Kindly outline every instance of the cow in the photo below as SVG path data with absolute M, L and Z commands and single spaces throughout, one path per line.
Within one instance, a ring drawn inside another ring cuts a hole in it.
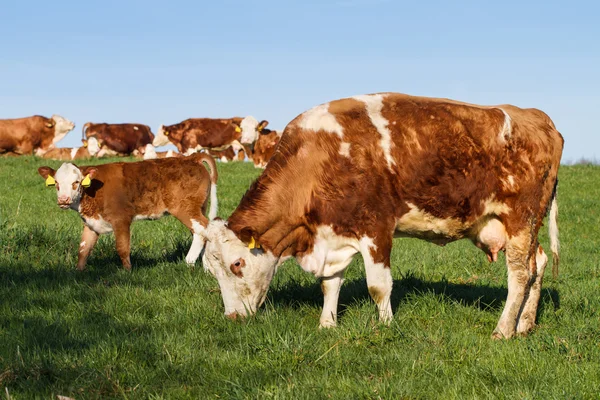
M 45 166 L 39 168 L 38 172 L 46 181 L 46 186 L 55 186 L 57 191 L 57 201 L 60 208 L 76 210 L 84 221 L 84 226 L 78 254 L 77 270 L 83 270 L 100 234 L 114 232 L 116 240 L 116 247 L 124 268 L 131 271 L 130 250 L 130 226 L 133 221 L 145 219 L 157 219 L 168 214 L 172 215 L 180 221 L 192 232 L 193 240 L 185 259 L 188 264 L 194 264 L 199 256 L 204 246 L 204 240 L 200 235 L 207 225 L 209 220 L 205 217 L 209 195 L 211 202 L 208 218 L 215 218 L 217 211 L 217 171 L 215 161 L 209 156 L 202 153 L 185 158 L 172 158 L 142 161 L 130 163 L 119 162 L 95 166 L 78 167 L 71 163 L 63 163 L 57 171 Z M 203 161 L 209 166 L 210 174 L 203 165 Z
M 246 151 L 243 147 L 236 151 L 235 151 L 233 146 L 222 150 L 206 149 L 206 152 L 212 156 L 216 159 L 222 161 L 220 162 L 226 163 L 230 161 L 244 161 L 247 157 Z M 204 149 L 200 151 L 204 151 Z
M 161 125 L 153 142 L 154 147 L 159 147 L 172 143 L 177 147 L 180 153 L 187 155 L 199 151 L 204 148 L 219 150 L 224 150 L 229 147 L 233 147 L 236 154 L 241 149 L 243 144 L 250 144 L 256 141 L 261 131 L 268 125 L 268 121 L 264 120 L 259 123 L 253 116 L 242 118 L 238 117 L 226 119 L 193 118 L 187 119 L 177 124 L 167 126 Z
M 96 137 L 102 148 L 98 155 L 100 157 L 107 155 L 135 155 L 139 153 L 143 154 L 146 145 L 153 142 L 154 136 L 149 126 L 141 124 L 128 123 L 118 124 L 96 123 L 87 122 L 82 129 L 82 139 Z
M 265 129 L 259 137 L 254 146 L 252 154 L 252 159 L 254 164 L 256 168 L 265 168 L 269 160 L 272 156 L 275 150 L 275 148 L 281 137 L 282 132 L 278 131 Z
M 82 146 L 78 148 L 54 148 L 43 154 L 42 158 L 60 160 L 74 160 L 90 158 L 96 156 L 100 149 L 97 139 L 92 137 L 88 140 L 84 141 Z
M 141 159 L 148 160 L 160 158 L 183 157 L 180 153 L 170 150 L 162 152 L 157 152 L 153 145 L 149 143 L 145 146 L 145 150 L 143 154 L 139 154 L 137 157 Z
M 58 115 L 54 115 L 50 118 L 37 115 L 29 117 L 16 119 L 8 119 L 0 120 L 0 154 L 25 155 L 35 154 L 41 156 L 46 152 L 51 149 L 72 130 L 74 129 L 75 124 L 67 119 Z
M 534 327 L 543 276 L 548 259 L 538 241 L 538 232 L 549 209 L 550 247 L 554 257 L 553 270 L 558 272 L 557 177 L 564 141 L 551 119 L 542 111 L 509 105 L 481 106 L 445 99 L 418 97 L 395 93 L 378 93 L 333 101 L 315 107 L 301 114 L 287 125 L 275 152 L 265 170 L 251 186 L 229 219 L 212 221 L 203 233 L 206 241 L 203 263 L 216 278 L 221 289 L 226 315 L 232 319 L 254 313 L 264 301 L 273 275 L 282 260 L 294 257 L 302 268 L 320 278 L 324 301 L 320 327 L 336 326 L 338 298 L 345 270 L 355 253 L 360 252 L 364 260 L 367 285 L 382 322 L 388 323 L 392 320 L 390 254 L 394 237 L 414 237 L 441 245 L 464 238 L 472 240 L 494 262 L 499 251 L 505 251 L 508 274 L 508 294 L 506 304 L 492 337 L 498 339 L 527 333 Z

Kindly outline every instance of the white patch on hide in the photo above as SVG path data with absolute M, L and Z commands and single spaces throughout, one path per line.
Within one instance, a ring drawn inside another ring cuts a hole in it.
M 318 227 L 314 240 L 313 252 L 298 258 L 298 262 L 305 271 L 310 272 L 317 277 L 330 277 L 345 269 L 350 261 L 353 255 L 359 251 L 359 241 L 356 239 L 335 234 L 331 226 L 325 225 Z
M 391 155 L 392 142 L 391 137 L 391 133 L 388 127 L 389 121 L 383 117 L 382 113 L 383 105 L 384 95 L 380 94 L 376 94 L 372 95 L 367 95 L 353 96 L 354 99 L 365 103 L 367 112 L 373 125 L 375 126 L 381 137 L 380 145 L 389 168 L 396 164 Z
M 309 110 L 304 113 L 299 123 L 300 128 L 307 130 L 312 130 L 316 132 L 322 131 L 334 133 L 343 139 L 343 127 L 339 124 L 334 115 L 329 112 L 329 103 L 325 103 Z
M 343 156 L 350 157 L 350 143 L 344 142 L 343 141 L 340 145 L 340 149 L 339 154 Z

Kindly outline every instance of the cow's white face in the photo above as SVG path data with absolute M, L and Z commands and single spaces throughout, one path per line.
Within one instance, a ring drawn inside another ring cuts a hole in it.
M 269 252 L 258 249 L 250 250 L 226 225 L 225 221 L 215 220 L 210 222 L 206 230 L 203 234 L 207 240 L 204 251 L 203 264 L 217 279 L 220 287 L 225 309 L 225 315 L 233 319 L 255 313 L 265 300 L 267 291 L 276 269 L 277 259 Z
M 164 125 L 160 125 L 160 126 L 154 139 L 152 143 L 153 147 L 158 147 L 168 145 L 170 141 L 168 137 L 168 133 L 165 130 Z
M 96 156 L 100 150 L 100 147 L 98 141 L 95 137 L 90 137 L 92 138 L 87 139 L 87 149 L 91 156 Z
M 268 121 L 264 120 L 259 123 L 255 118 L 251 116 L 246 116 L 240 124 L 241 131 L 241 137 L 240 142 L 243 144 L 251 144 L 258 140 L 259 135 L 261 130 L 265 128 L 268 124 Z
M 156 159 L 157 158 L 157 154 L 155 150 L 155 148 L 152 144 L 148 143 L 145 148 L 143 159 L 146 160 Z
M 39 174 L 48 181 L 49 176 L 53 177 L 55 187 L 57 192 L 57 202 L 60 208 L 65 209 L 73 209 L 78 210 L 83 190 L 82 183 L 85 177 L 80 169 L 71 163 L 63 163 L 59 169 L 55 171 L 51 168 L 43 166 L 38 169 Z M 91 180 L 97 171 L 94 167 L 86 168 L 86 172 Z
M 53 144 L 55 144 L 64 138 L 66 134 L 75 128 L 75 124 L 69 120 L 61 116 L 57 115 L 53 115 L 51 119 L 55 122 L 54 129 L 55 134 L 53 140 Z

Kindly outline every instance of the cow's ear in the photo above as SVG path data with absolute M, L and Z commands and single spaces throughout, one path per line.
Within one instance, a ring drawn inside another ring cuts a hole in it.
M 260 132 L 267 126 L 269 122 L 266 120 L 262 120 L 257 126 L 257 131 Z
M 90 179 L 93 179 L 97 173 L 97 168 L 95 167 L 83 167 L 82 171 L 82 175 L 85 177 L 89 176 Z
M 243 131 L 242 130 L 240 124 L 235 122 L 233 122 L 231 123 L 235 130 L 235 131 L 239 133 Z
M 47 177 L 49 176 L 54 177 L 55 173 L 55 170 L 51 168 L 46 166 L 43 166 L 38 168 L 38 173 L 45 179 L 49 178 Z
M 45 123 L 46 127 L 51 128 L 55 126 L 55 120 L 52 118 L 51 118 Z

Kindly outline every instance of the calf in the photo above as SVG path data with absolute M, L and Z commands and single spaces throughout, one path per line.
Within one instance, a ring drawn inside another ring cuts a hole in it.
M 87 141 L 84 141 L 83 146 L 76 148 L 54 148 L 45 153 L 42 157 L 47 159 L 64 160 L 74 160 L 90 158 L 96 156 L 100 149 L 98 143 L 98 142 L 95 138 L 91 138 Z
M 204 233 L 207 240 L 203 263 L 216 277 L 220 286 L 226 314 L 232 318 L 255 312 L 265 299 L 269 285 L 278 265 L 287 258 L 294 256 L 303 269 L 321 278 L 324 304 L 320 320 L 321 327 L 336 326 L 338 297 L 345 271 L 354 254 L 360 252 L 364 260 L 369 293 L 377 305 L 380 319 L 388 323 L 392 318 L 390 256 L 394 237 L 415 237 L 441 245 L 463 238 L 472 239 L 493 262 L 499 251 L 505 250 L 508 273 L 508 298 L 492 337 L 508 339 L 517 333 L 526 334 L 534 327 L 543 276 L 548 259 L 538 242 L 538 231 L 549 208 L 550 245 L 554 258 L 553 268 L 558 265 L 558 240 L 556 186 L 564 140 L 547 114 L 535 109 L 523 109 L 510 105 L 480 106 L 444 99 L 417 97 L 394 93 L 380 93 L 333 101 L 316 107 L 300 115 L 287 125 L 274 154 L 263 173 L 249 189 L 227 221 L 212 221 Z
M 279 141 L 281 137 L 282 132 L 278 131 L 271 130 L 265 129 L 258 138 L 254 146 L 252 157 L 253 162 L 255 167 L 264 169 L 272 156 L 275 150 L 276 146 Z
M 150 127 L 146 125 L 129 123 L 119 124 L 95 123 L 87 122 L 82 129 L 82 139 L 94 137 L 97 138 L 102 148 L 98 155 L 100 158 L 104 155 L 114 155 L 118 154 L 127 155 L 141 153 L 143 154 L 146 145 L 150 143 L 154 140 L 154 135 L 151 131 Z
M 64 163 L 57 171 L 45 166 L 38 169 L 39 174 L 46 179 L 46 186 L 56 186 L 59 208 L 77 210 L 84 222 L 84 227 L 79 251 L 77 268 L 83 271 L 87 259 L 100 234 L 114 232 L 117 250 L 125 269 L 131 270 L 130 253 L 130 226 L 133 221 L 144 219 L 156 219 L 169 214 L 174 216 L 184 224 L 193 234 L 192 245 L 185 259 L 190 264 L 195 263 L 204 246 L 204 239 L 200 235 L 208 224 L 208 220 L 205 216 L 209 195 L 211 200 L 209 219 L 215 218 L 217 211 L 217 171 L 215 162 L 209 155 L 199 154 L 190 157 L 178 159 L 173 158 L 126 163 L 114 163 L 95 166 L 79 167 L 70 163 Z M 209 165 L 210 174 L 203 165 L 202 161 Z
M 268 121 L 264 120 L 259 123 L 253 116 L 242 118 L 237 117 L 226 119 L 192 118 L 185 120 L 180 123 L 167 126 L 161 125 L 152 144 L 157 147 L 166 145 L 170 143 L 174 144 L 178 149 L 180 153 L 187 155 L 205 148 L 219 150 L 224 150 L 231 146 L 237 147 L 236 153 L 245 144 L 253 143 L 257 140 L 260 133 L 268 124 Z
M 6 153 L 16 155 L 22 155 L 33 154 L 41 156 L 49 150 L 55 147 L 56 143 L 65 137 L 76 125 L 70 121 L 58 115 L 53 115 L 50 119 L 42 116 L 34 116 L 17 119 L 10 119 L 0 120 L 0 154 Z

